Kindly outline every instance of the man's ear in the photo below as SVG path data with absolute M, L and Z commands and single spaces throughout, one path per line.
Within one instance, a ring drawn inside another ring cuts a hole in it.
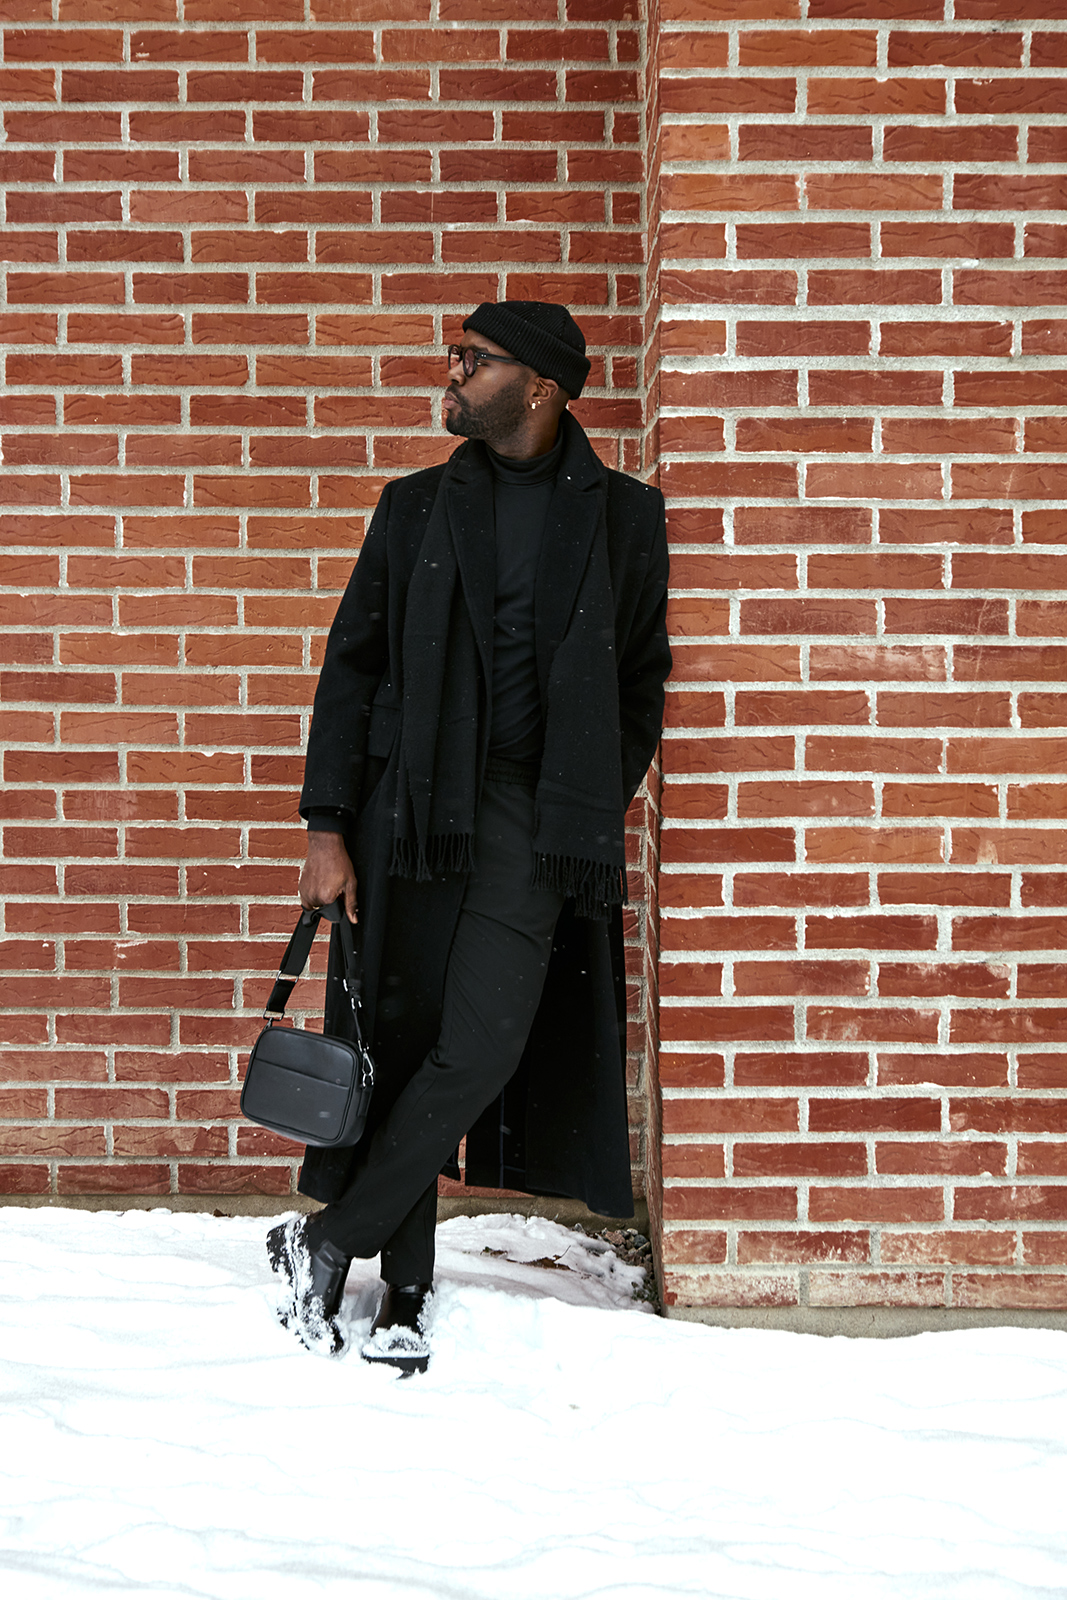
M 531 401 L 540 404 L 546 404 L 556 400 L 561 410 L 565 405 L 568 397 L 556 381 L 542 376 L 538 374 L 531 395 Z

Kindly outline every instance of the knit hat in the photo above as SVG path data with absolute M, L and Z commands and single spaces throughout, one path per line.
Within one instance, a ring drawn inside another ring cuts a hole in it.
M 498 303 L 484 302 L 461 325 L 484 335 L 544 377 L 554 380 L 573 398 L 579 397 L 592 365 L 585 354 L 585 339 L 578 325 L 564 306 L 544 302 L 511 300 Z

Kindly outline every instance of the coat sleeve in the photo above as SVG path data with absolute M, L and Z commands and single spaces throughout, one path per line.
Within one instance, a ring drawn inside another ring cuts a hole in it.
M 299 811 L 306 818 L 312 808 L 336 807 L 355 813 L 358 809 L 366 753 L 369 709 L 388 664 L 388 587 L 387 532 L 392 484 L 386 486 L 372 520 L 353 572 L 331 628 L 314 701 Z
M 657 494 L 656 524 L 628 636 L 618 664 L 622 773 L 625 803 L 628 807 L 643 779 L 654 754 L 662 729 L 664 705 L 664 684 L 671 668 L 666 618 L 669 576 L 669 564 L 663 496 Z

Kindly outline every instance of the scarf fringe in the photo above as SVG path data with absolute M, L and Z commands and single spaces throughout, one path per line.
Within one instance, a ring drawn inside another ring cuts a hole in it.
M 531 886 L 535 889 L 549 889 L 575 900 L 576 916 L 601 921 L 609 920 L 612 906 L 627 903 L 625 874 L 618 866 L 585 858 L 540 852 L 535 854 Z
M 447 873 L 465 873 L 473 868 L 473 833 L 454 832 L 449 834 L 433 835 L 425 843 L 394 837 L 390 874 L 423 882 Z

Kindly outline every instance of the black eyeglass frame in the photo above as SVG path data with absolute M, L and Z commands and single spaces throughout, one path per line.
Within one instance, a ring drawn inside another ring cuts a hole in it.
M 473 377 L 478 367 L 490 361 L 523 366 L 528 365 L 516 359 L 498 355 L 471 347 L 465 347 L 455 344 L 447 346 L 446 357 L 449 370 L 453 370 L 457 366 L 462 365 L 465 377 Z

